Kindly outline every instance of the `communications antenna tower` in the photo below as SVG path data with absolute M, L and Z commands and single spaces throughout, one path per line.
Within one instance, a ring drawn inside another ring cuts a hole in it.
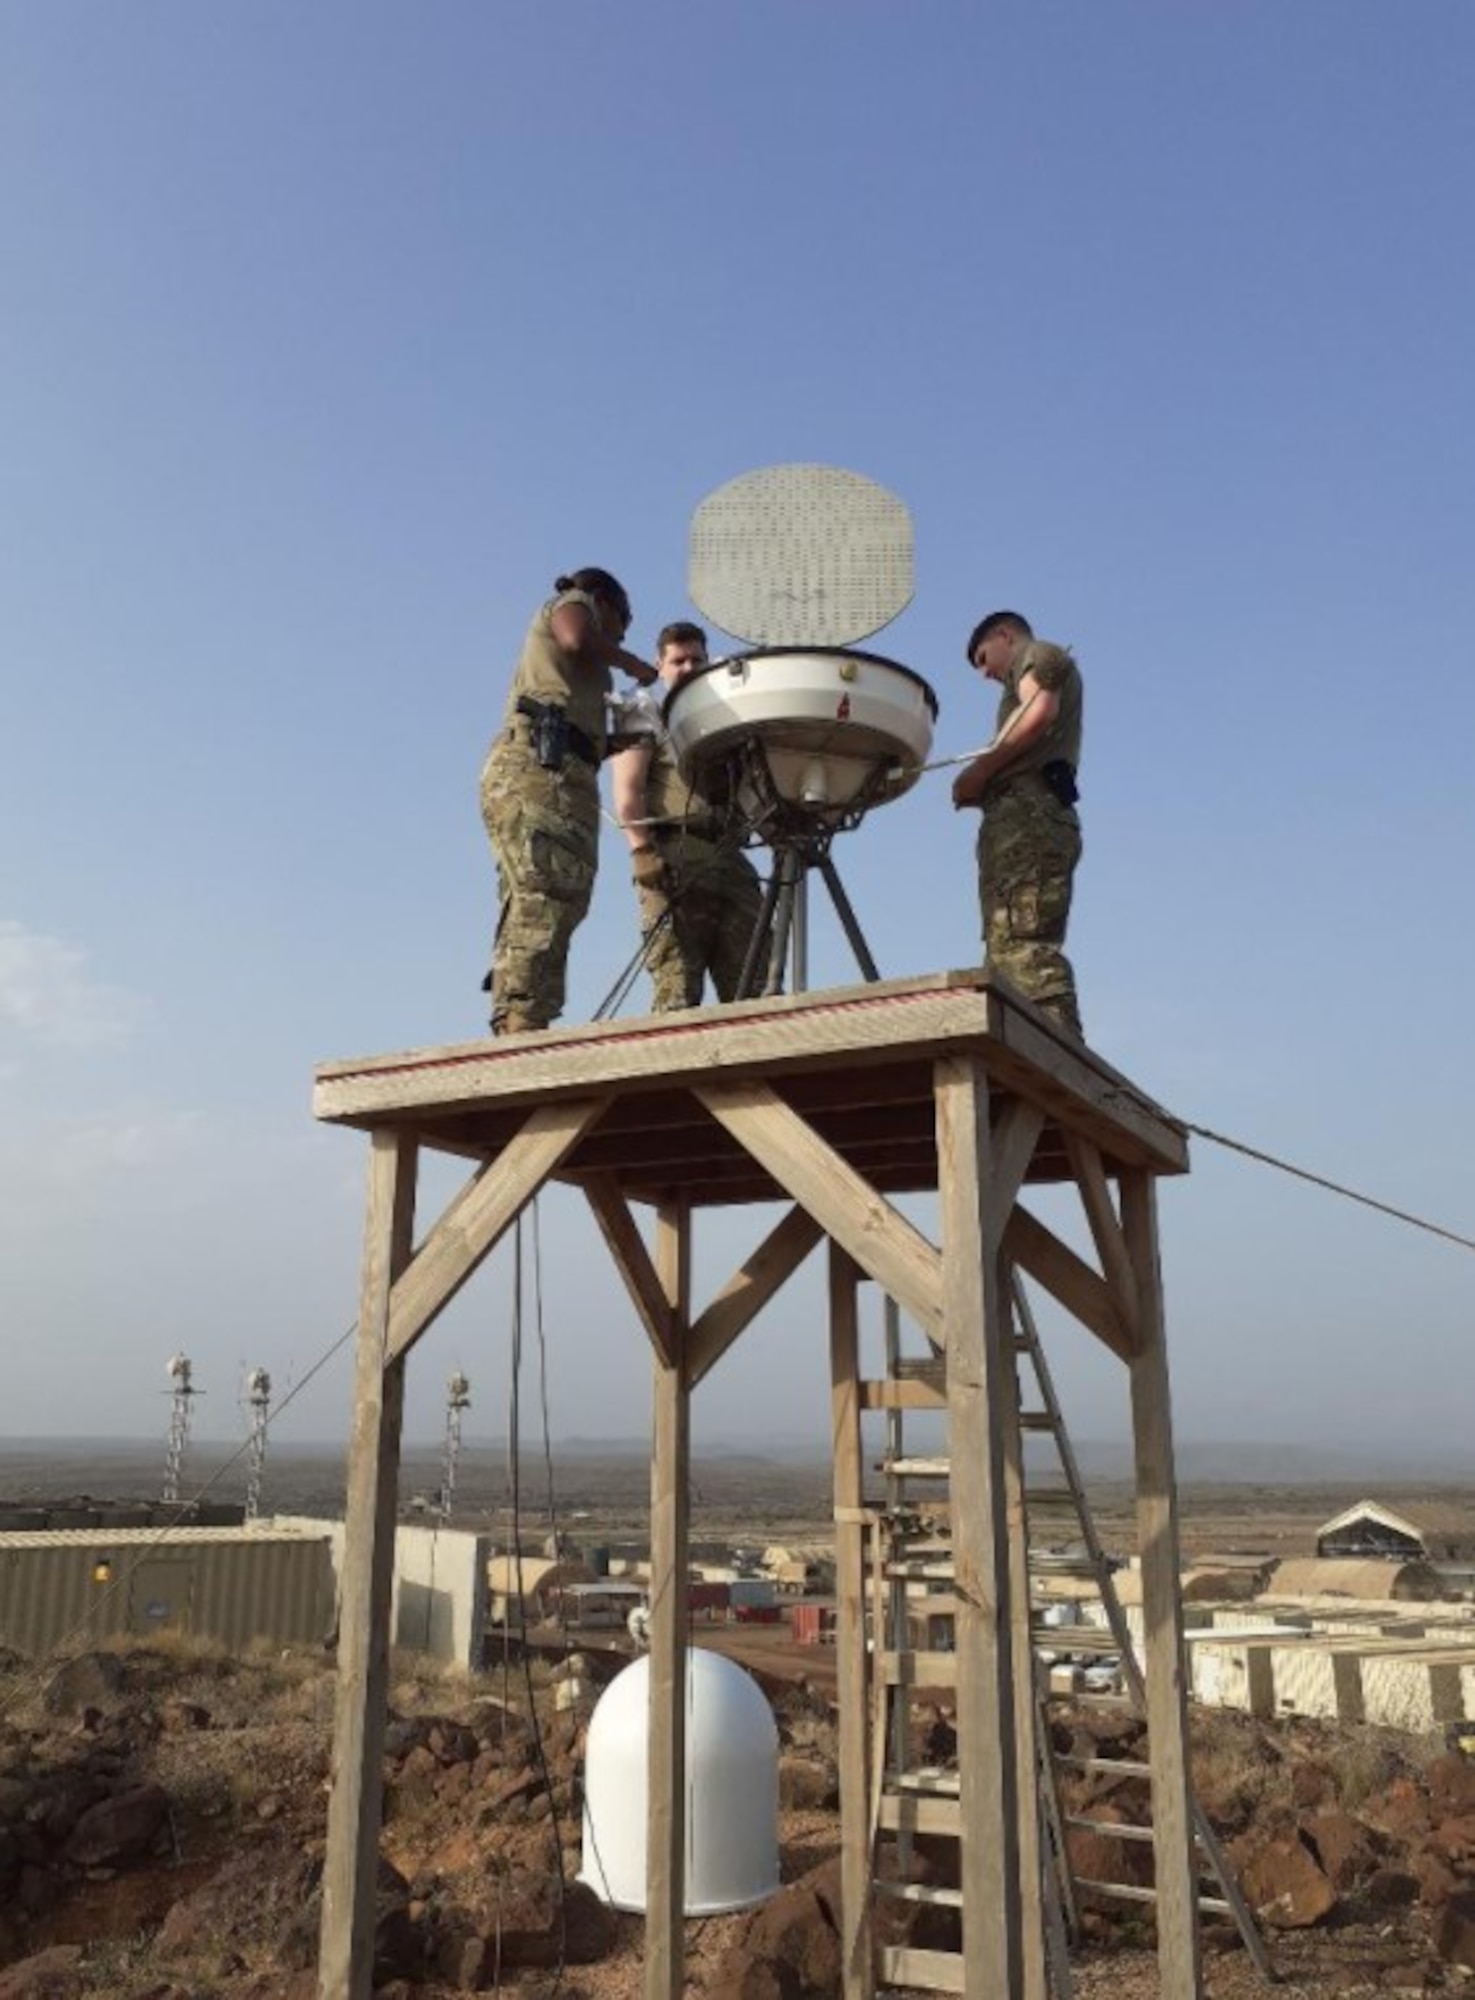
M 247 1380 L 247 1396 L 250 1414 L 247 1481 L 244 1518 L 248 1523 L 259 1518 L 262 1480 L 266 1447 L 271 1386 L 270 1375 L 265 1368 L 259 1367 L 252 1370 Z
M 170 1358 L 166 1371 L 173 1386 L 162 1494 L 164 1504 L 178 1504 L 181 1472 L 188 1442 L 194 1398 L 201 1393 L 192 1386 L 192 1363 L 186 1355 L 179 1353 Z
M 447 1411 L 439 1511 L 442 1524 L 449 1521 L 452 1509 L 454 1486 L 462 1442 L 462 1420 L 464 1412 L 470 1407 L 470 1387 L 468 1378 L 458 1370 L 449 1377 L 447 1392 Z

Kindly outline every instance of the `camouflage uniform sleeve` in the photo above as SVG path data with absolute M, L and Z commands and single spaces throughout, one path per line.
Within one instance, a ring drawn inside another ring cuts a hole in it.
M 1025 658 L 1020 664 L 1020 677 L 1027 673 L 1032 674 L 1041 689 L 1057 692 L 1065 686 L 1075 668 L 1073 657 L 1066 649 L 1048 643 L 1036 642 L 1031 645 Z

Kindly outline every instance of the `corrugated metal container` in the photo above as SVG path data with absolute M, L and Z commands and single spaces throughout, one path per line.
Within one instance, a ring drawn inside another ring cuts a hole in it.
M 770 1578 L 735 1578 L 729 1586 L 729 1600 L 734 1609 L 747 1609 L 774 1606 L 776 1599 L 775 1585 Z
M 834 1603 L 810 1600 L 793 1604 L 789 1614 L 795 1643 L 817 1645 L 830 1642 L 833 1638 L 836 1612 Z
M 73 1529 L 0 1537 L 0 1640 L 34 1657 L 115 1634 L 145 1635 L 170 1629 L 240 1649 L 255 1639 L 288 1644 L 321 1644 L 333 1627 L 335 1596 L 329 1537 L 238 1528 L 212 1529 L 193 1527 L 170 1531 Z
M 730 1587 L 725 1583 L 694 1581 L 688 1584 L 688 1610 L 691 1615 L 712 1618 L 726 1615 L 730 1604 Z

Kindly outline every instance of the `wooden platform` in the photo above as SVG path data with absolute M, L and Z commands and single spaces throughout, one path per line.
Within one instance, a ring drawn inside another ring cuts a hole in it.
M 611 1175 L 627 1198 L 654 1201 L 677 1186 L 694 1206 L 784 1199 L 783 1190 L 695 1094 L 702 1086 L 759 1079 L 879 1192 L 913 1192 L 938 1186 L 934 1065 L 939 1055 L 966 1050 L 980 1057 L 988 1073 L 994 1117 L 1009 1094 L 1035 1103 L 1047 1116 L 1024 1179 L 1031 1183 L 1073 1180 L 1064 1134 L 1070 1130 L 1094 1142 L 1107 1169 L 1142 1166 L 1159 1175 L 1188 1171 L 1186 1131 L 1138 1088 L 979 969 L 594 1024 L 324 1065 L 318 1070 L 313 1108 L 320 1119 L 366 1129 L 394 1125 L 425 1146 L 481 1158 L 496 1156 L 523 1127 L 531 1106 L 586 1098 L 593 1086 L 606 1102 L 600 1118 L 565 1155 L 557 1178 L 575 1182 Z
M 580 1187 L 650 1348 L 653 1391 L 645 2000 L 681 2000 L 684 1989 L 686 1591 L 692 1394 L 810 1255 L 826 1239 L 835 1494 L 844 2000 L 872 2000 L 872 1770 L 879 1769 L 865 1627 L 861 1419 L 879 1386 L 944 1407 L 952 1486 L 962 1943 L 938 1982 L 970 2000 L 1045 2000 L 1028 1572 L 1012 1287 L 1016 1271 L 1032 1278 L 1126 1365 L 1133 1417 L 1153 1785 L 1159 1955 L 1165 2000 L 1195 2000 L 1201 1991 L 1189 1802 L 1178 1544 L 1155 1195 L 1156 1177 L 1188 1171 L 1187 1131 L 1144 1092 L 983 971 L 967 970 L 331 1063 L 316 1073 L 315 1115 L 369 1134 L 369 1164 L 340 1619 L 339 1680 L 319 1962 L 319 2000 L 366 2000 L 371 1988 L 398 1465 L 408 1356 L 550 1179 Z M 786 1211 L 700 1308 L 693 1299 L 693 1213 L 707 1206 L 778 1201 Z M 859 1293 L 868 1279 L 929 1342 L 938 1380 L 876 1383 L 861 1372 Z M 1081 1255 L 1019 1199 L 1028 1183 L 1074 1186 L 1096 1260 Z M 429 1149 L 466 1158 L 467 1181 L 432 1222 L 415 1218 L 420 1158 Z M 889 1197 L 926 1191 L 938 1198 L 925 1232 Z

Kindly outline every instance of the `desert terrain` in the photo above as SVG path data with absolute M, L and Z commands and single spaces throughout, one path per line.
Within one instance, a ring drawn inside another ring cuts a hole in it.
M 323 1649 L 257 1650 L 241 1658 L 169 1634 L 32 1660 L 0 1647 L 0 2000 L 313 2000 L 334 1696 L 334 1659 Z M 576 1670 L 586 1692 L 569 1706 L 564 1661 L 509 1653 L 488 1673 L 450 1673 L 413 1654 L 397 1655 L 392 1676 L 375 1979 L 380 2000 L 439 2000 L 489 1990 L 568 2000 L 635 2000 L 642 1990 L 642 1918 L 610 1911 L 580 1882 L 583 1756 L 591 1705 L 621 1660 L 593 1653 Z M 1195 1786 L 1255 1908 L 1284 1992 L 1315 1995 L 1469 1990 L 1475 1958 L 1475 1763 L 1441 1740 L 1299 1720 L 1263 1723 L 1227 1710 L 1194 1712 Z M 714 1628 L 699 1635 L 747 1665 L 769 1698 L 779 1726 L 781 1892 L 756 1910 L 691 1922 L 687 1989 L 710 2000 L 813 2000 L 837 1992 L 835 1716 L 829 1655 L 766 1629 Z M 544 1465 L 527 1453 L 514 1523 L 505 1454 L 469 1448 L 458 1471 L 454 1523 L 536 1546 L 553 1524 L 583 1541 L 644 1546 L 647 1468 L 639 1452 L 568 1452 L 555 1462 L 551 1511 Z M 830 1534 L 829 1467 L 717 1455 L 694 1467 L 692 1539 L 699 1544 L 823 1541 Z M 1306 1554 L 1317 1525 L 1358 1495 L 1348 1487 L 1185 1487 L 1182 1497 L 1184 1553 Z M 0 1461 L 0 1501 L 38 1505 L 77 1496 L 130 1500 L 156 1492 L 157 1452 L 92 1446 L 83 1454 L 8 1447 Z M 1155 2000 L 1150 1915 L 1086 1902 L 1072 1970 L 1080 2000 Z M 279 1452 L 268 1462 L 267 1509 L 332 1513 L 342 1508 L 342 1461 L 329 1452 Z M 1142 1756 L 1142 1727 L 1125 1712 L 1058 1706 L 1051 1721 L 1057 1748 L 1080 1759 Z M 1204 1930 L 1207 1993 L 1218 2000 L 1266 1991 L 1231 1926 L 1209 1919 Z M 1140 1824 L 1147 1811 L 1142 1780 L 1087 1772 L 1068 1780 L 1067 1803 Z M 1106 1542 L 1123 1554 L 1133 1546 L 1128 1489 L 1097 1481 L 1092 1498 Z M 245 1475 L 202 1446 L 190 1458 L 188 1489 L 238 1500 Z M 401 1486 L 406 1518 L 439 1481 L 438 1451 L 408 1451 Z M 1142 1868 L 1147 1850 L 1126 1842 L 1094 1854 L 1071 1835 L 1078 1874 Z M 953 1735 L 946 1700 L 927 1701 L 911 1717 L 930 1756 L 946 1761 Z M 948 1910 L 896 1904 L 914 1942 L 947 1947 Z M 914 1880 L 948 1887 L 949 1843 L 918 1841 Z M 1469 1492 L 1431 1487 L 1431 1496 L 1468 1503 Z

